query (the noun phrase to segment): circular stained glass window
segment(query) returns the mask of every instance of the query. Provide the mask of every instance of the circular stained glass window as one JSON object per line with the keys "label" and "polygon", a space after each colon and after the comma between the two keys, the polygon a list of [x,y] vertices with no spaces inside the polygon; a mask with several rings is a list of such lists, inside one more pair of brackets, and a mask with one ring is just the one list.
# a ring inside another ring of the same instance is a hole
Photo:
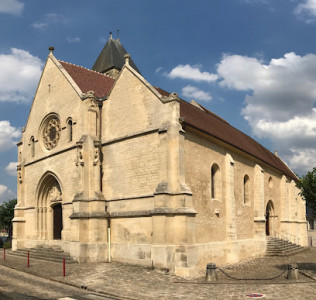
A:
{"label": "circular stained glass window", "polygon": [[43,142],[46,149],[50,150],[56,147],[60,137],[60,129],[61,131],[60,123],[59,119],[57,117],[53,117],[48,120],[44,127],[43,134]]}

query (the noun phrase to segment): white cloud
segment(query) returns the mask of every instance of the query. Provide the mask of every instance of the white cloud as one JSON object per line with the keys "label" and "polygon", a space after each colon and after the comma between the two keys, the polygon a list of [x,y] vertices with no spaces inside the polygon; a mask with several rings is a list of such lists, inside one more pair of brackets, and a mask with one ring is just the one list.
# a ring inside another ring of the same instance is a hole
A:
{"label": "white cloud", "polygon": [[170,73],[166,74],[168,77],[173,79],[176,78],[187,79],[197,81],[201,81],[212,82],[217,80],[218,76],[215,74],[210,73],[206,72],[201,72],[197,66],[191,66],[187,64],[188,65],[179,65],[173,69],[172,69]]}
{"label": "white cloud", "polygon": [[76,43],[80,42],[80,38],[78,37],[68,37],[66,38],[69,43]]}
{"label": "white cloud", "polygon": [[260,60],[254,58],[237,55],[224,55],[218,66],[218,74],[221,78],[220,85],[228,88],[247,92],[245,103],[242,113],[251,126],[257,136],[271,139],[278,152],[284,156],[295,171],[301,173],[306,171],[316,165],[316,155],[312,155],[316,146],[316,111],[315,107],[316,101],[316,55],[312,54],[300,56],[292,52],[285,54],[283,58],[273,59],[267,64]]}
{"label": "white cloud", "polygon": [[7,186],[3,185],[0,184],[0,205],[5,201],[10,200],[16,198],[16,194],[14,192],[9,189],[8,188]]}
{"label": "white cloud", "polygon": [[31,26],[37,29],[44,30],[47,28],[48,24],[43,22],[34,22]]}
{"label": "white cloud", "polygon": [[212,98],[210,94],[197,88],[190,85],[188,85],[182,89],[182,92],[183,96],[184,96],[191,99],[203,101],[210,101]]}
{"label": "white cloud", "polygon": [[54,24],[63,24],[68,22],[68,20],[64,15],[60,14],[52,13],[48,13],[50,14],[46,14],[44,18],[40,21],[38,21],[34,22],[31,26],[36,29],[43,30],[45,30],[49,25]]}
{"label": "white cloud", "polygon": [[20,15],[22,12],[25,4],[20,1],[16,0],[0,0],[0,13],[5,13],[15,15]]}
{"label": "white cloud", "polygon": [[313,169],[311,168],[315,167],[315,165],[316,149],[290,149],[290,154],[285,155],[284,158],[288,161],[290,166],[295,170],[299,170],[301,174],[298,175],[302,175]]}
{"label": "white cloud", "polygon": [[155,73],[158,73],[162,71],[164,69],[162,67],[158,67],[155,71]]}
{"label": "white cloud", "polygon": [[7,165],[5,169],[8,174],[12,176],[16,176],[17,174],[17,168],[18,162],[10,162],[8,166]]}
{"label": "white cloud", "polygon": [[42,71],[43,63],[38,57],[32,55],[28,52],[20,49],[12,48],[10,54],[0,54],[0,101],[19,101],[23,102],[30,101],[34,95],[35,90]]}
{"label": "white cloud", "polygon": [[11,126],[9,121],[0,121],[0,152],[3,152],[15,146],[19,137],[20,139],[21,133],[17,128]]}
{"label": "white cloud", "polygon": [[316,0],[305,0],[304,2],[299,4],[294,10],[294,14],[300,19],[307,23],[311,23],[315,21],[316,19]]}

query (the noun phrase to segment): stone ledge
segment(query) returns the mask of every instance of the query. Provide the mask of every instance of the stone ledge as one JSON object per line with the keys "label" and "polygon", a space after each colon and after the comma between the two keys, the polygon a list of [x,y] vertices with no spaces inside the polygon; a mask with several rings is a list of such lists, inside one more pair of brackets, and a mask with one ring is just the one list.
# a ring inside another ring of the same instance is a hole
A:
{"label": "stone ledge", "polygon": [[157,208],[150,210],[136,211],[116,212],[110,213],[110,217],[112,218],[129,217],[149,217],[157,215],[192,215],[194,216],[198,213],[192,208],[185,207],[181,208],[170,208],[165,207],[161,208]]}
{"label": "stone ledge", "polygon": [[105,219],[109,217],[109,215],[105,212],[97,212],[89,213],[83,212],[79,212],[77,213],[73,213],[68,217],[71,219]]}

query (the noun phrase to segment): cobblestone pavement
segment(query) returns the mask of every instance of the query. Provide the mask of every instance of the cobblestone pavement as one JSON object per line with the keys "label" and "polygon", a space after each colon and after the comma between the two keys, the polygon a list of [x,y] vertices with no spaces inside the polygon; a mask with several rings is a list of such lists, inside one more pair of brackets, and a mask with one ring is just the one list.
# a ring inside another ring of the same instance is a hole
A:
{"label": "cobblestone pavement", "polygon": [[[88,290],[98,291],[109,295],[118,296],[123,299],[250,299],[247,295],[253,293],[265,294],[265,299],[304,299],[312,300],[316,299],[316,247],[292,256],[280,257],[262,257],[253,259],[237,264],[224,267],[225,272],[231,276],[241,279],[262,279],[271,278],[283,274],[274,280],[234,280],[227,277],[218,271],[218,281],[214,283],[206,283],[202,272],[199,277],[188,280],[170,274],[164,271],[115,262],[107,263],[70,264],[66,266],[66,277],[63,278],[62,263],[54,263],[30,258],[30,267],[27,268],[26,258],[9,256],[11,252],[7,250],[6,261],[3,260],[2,248],[0,254],[0,264],[49,279],[55,280],[77,286],[86,286]],[[283,272],[289,263],[298,263],[301,277],[296,281],[290,281],[286,279],[286,273]]]}

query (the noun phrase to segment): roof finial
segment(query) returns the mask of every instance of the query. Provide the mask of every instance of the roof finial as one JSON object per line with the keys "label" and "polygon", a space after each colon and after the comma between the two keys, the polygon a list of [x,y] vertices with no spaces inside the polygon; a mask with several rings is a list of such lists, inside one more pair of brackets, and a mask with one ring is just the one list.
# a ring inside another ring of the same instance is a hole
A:
{"label": "roof finial", "polygon": [[110,39],[112,39],[112,31],[110,31]]}
{"label": "roof finial", "polygon": [[125,60],[125,64],[128,65],[129,65],[130,56],[127,52],[124,56]]}
{"label": "roof finial", "polygon": [[53,55],[54,47],[52,46],[49,47],[50,55]]}
{"label": "roof finial", "polygon": [[119,33],[120,33],[119,29],[117,29],[117,41],[120,41],[119,37]]}

